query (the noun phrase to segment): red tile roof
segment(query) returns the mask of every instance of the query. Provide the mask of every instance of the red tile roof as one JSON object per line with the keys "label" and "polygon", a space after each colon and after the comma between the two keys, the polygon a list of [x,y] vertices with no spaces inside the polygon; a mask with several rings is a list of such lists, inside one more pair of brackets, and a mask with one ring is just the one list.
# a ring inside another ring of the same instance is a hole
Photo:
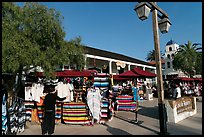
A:
{"label": "red tile roof", "polygon": [[[149,64],[154,65],[156,64],[156,61],[152,61],[148,62]],[[161,61],[162,64],[165,64],[165,60],[163,58]]]}

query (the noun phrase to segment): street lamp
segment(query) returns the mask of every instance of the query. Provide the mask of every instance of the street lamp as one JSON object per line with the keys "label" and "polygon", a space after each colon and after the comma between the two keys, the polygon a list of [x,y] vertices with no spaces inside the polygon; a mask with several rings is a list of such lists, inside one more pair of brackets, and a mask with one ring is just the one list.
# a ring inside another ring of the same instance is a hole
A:
{"label": "street lamp", "polygon": [[146,2],[142,2],[138,4],[135,8],[137,14],[140,20],[141,19],[142,21],[148,18],[151,8],[150,7]]}
{"label": "street lamp", "polygon": [[[136,11],[138,16],[142,21],[146,19],[147,19],[148,16],[147,11],[152,11],[153,30],[154,38],[155,56],[156,65],[157,77],[157,82],[158,100],[159,119],[160,127],[160,134],[166,135],[167,134],[167,123],[166,125],[167,119],[167,115],[164,100],[164,92],[163,85],[162,72],[161,61],[160,48],[159,35],[158,28],[160,29],[161,33],[167,33],[171,25],[170,20],[169,22],[168,16],[161,8],[156,5],[156,2],[142,2],[137,5],[136,5],[134,10]],[[158,10],[162,15],[162,16],[158,14],[157,13]],[[158,16],[161,20],[160,19],[159,23],[157,18]]]}
{"label": "street lamp", "polygon": [[164,18],[158,21],[159,28],[162,34],[168,33],[169,29],[171,25],[171,23],[168,18]]}
{"label": "street lamp", "polygon": [[[161,9],[152,2],[148,2],[150,3],[150,5],[147,4],[147,2],[143,2],[139,3],[138,5],[136,5],[134,10],[135,10],[140,20],[141,19],[142,21],[147,19],[149,15],[150,11],[155,9],[160,10],[163,12]],[[168,15],[166,14],[162,15],[164,16],[157,15],[161,18],[158,23],[160,31],[161,31],[162,34],[167,33],[171,25],[171,23],[169,19],[168,20]],[[153,8],[151,7],[152,5],[153,7]],[[165,17],[166,15],[167,17]]]}

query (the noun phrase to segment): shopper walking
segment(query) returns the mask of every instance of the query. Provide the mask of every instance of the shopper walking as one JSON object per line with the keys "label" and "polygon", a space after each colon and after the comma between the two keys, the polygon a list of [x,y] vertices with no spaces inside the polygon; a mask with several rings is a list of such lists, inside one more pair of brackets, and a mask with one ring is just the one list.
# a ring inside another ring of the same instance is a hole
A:
{"label": "shopper walking", "polygon": [[58,97],[54,86],[50,86],[47,90],[48,90],[48,92],[43,102],[44,110],[44,116],[43,121],[41,127],[43,136],[44,135],[48,133],[48,135],[50,135],[54,133],[55,125],[55,108],[56,100],[62,101],[68,98],[68,96],[63,98]]}

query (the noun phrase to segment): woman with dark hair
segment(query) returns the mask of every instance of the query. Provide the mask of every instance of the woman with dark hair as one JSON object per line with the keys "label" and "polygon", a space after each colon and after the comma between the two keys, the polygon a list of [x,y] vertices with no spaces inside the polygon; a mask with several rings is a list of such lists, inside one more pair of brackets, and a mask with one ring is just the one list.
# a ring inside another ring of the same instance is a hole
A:
{"label": "woman with dark hair", "polygon": [[45,98],[43,102],[44,110],[44,118],[41,126],[42,130],[42,134],[45,135],[47,132],[50,135],[54,133],[55,123],[55,108],[56,100],[62,101],[68,98],[68,96],[63,98],[58,97],[54,86],[49,86],[49,88],[47,88],[47,96],[46,94]]}

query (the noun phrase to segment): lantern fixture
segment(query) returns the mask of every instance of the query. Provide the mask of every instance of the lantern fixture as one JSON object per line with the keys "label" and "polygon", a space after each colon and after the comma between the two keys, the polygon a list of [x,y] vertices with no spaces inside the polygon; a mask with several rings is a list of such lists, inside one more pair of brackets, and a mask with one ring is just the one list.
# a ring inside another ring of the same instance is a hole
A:
{"label": "lantern fixture", "polygon": [[143,20],[147,19],[151,10],[150,6],[145,2],[143,2],[139,3],[138,5],[136,5],[134,10],[135,10],[140,20],[141,18],[142,22]]}
{"label": "lantern fixture", "polygon": [[168,33],[169,29],[171,25],[171,23],[169,19],[168,18],[164,18],[158,21],[159,28],[162,34]]}

